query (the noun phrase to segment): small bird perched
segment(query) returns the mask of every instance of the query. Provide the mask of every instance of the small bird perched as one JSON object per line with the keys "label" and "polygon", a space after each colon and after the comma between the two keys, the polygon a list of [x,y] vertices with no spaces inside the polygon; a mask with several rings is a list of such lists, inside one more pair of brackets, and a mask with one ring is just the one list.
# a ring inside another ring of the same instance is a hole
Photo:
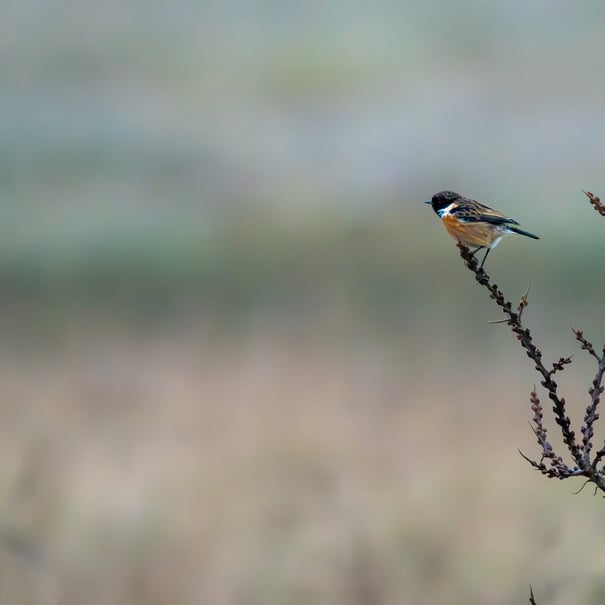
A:
{"label": "small bird perched", "polygon": [[447,232],[454,238],[467,247],[475,247],[474,254],[483,248],[487,250],[479,268],[482,268],[489,253],[500,241],[504,236],[514,233],[535,239],[539,239],[539,237],[518,227],[519,223],[515,220],[477,201],[461,196],[457,193],[450,191],[441,191],[425,202],[431,204],[433,209],[442,220]]}

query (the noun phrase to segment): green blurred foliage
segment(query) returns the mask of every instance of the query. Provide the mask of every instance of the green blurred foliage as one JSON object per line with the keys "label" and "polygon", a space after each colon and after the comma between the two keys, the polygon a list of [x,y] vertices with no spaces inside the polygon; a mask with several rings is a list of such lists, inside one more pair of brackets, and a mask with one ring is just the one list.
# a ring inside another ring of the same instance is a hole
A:
{"label": "green blurred foliage", "polygon": [[[461,20],[457,9],[411,3],[352,4],[180,3],[171,9],[152,2],[141,19],[141,4],[111,2],[96,8],[93,20],[73,6],[50,12],[44,3],[7,4],[2,59],[7,81],[0,103],[0,280],[6,312],[53,308],[55,313],[102,308],[118,316],[136,314],[165,319],[187,306],[226,320],[279,310],[294,313],[340,306],[378,324],[416,307],[433,312],[430,290],[441,254],[454,255],[432,213],[421,202],[436,190],[448,187],[493,203],[544,236],[535,248],[519,244],[546,288],[563,298],[585,288],[597,266],[601,231],[582,198],[580,187],[598,188],[601,170],[600,84],[591,78],[602,43],[597,27],[571,7],[557,6],[544,24],[542,10],[519,3],[488,6],[469,0],[464,6],[473,19]],[[449,288],[461,285],[448,268],[438,280]],[[494,266],[513,275],[516,265],[497,260]],[[508,241],[497,254],[516,259]]]}

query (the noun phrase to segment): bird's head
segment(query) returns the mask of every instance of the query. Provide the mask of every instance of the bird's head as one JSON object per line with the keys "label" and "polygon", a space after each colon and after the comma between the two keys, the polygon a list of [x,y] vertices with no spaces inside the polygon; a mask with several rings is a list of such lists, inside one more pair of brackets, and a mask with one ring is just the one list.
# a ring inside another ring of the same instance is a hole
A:
{"label": "bird's head", "polygon": [[461,196],[459,194],[452,191],[442,191],[433,195],[432,198],[429,199],[424,203],[431,204],[434,211],[438,214],[440,210],[442,210],[458,200]]}

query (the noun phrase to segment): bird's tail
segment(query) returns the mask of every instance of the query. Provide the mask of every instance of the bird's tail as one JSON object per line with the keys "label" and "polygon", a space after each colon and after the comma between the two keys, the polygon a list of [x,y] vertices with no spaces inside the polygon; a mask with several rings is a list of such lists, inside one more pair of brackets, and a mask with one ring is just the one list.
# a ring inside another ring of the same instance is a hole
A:
{"label": "bird's tail", "polygon": [[517,234],[525,236],[534,239],[541,239],[536,235],[527,231],[525,231],[514,225],[509,225],[506,226],[508,230]]}

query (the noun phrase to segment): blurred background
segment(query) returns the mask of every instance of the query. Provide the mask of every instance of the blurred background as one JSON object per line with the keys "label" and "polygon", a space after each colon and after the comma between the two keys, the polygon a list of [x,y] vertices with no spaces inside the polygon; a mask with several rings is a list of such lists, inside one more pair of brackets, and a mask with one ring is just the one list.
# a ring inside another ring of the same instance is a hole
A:
{"label": "blurred background", "polygon": [[529,393],[537,377],[506,326],[485,323],[501,317],[465,267],[436,216],[422,201],[447,188],[495,205],[543,239],[507,238],[490,257],[486,268],[514,302],[532,283],[526,320],[547,360],[578,353],[560,381],[575,420],[581,420],[594,367],[576,346],[569,326],[583,328],[599,348],[605,337],[602,319],[604,221],[591,209],[581,190],[604,194],[604,6],[597,2],[412,2],[138,1],[60,2],[6,0],[0,9],[0,359],[0,602],[25,604],[388,605],[526,603],[532,582],[540,604],[603,603],[602,500],[578,482],[546,481],[523,461],[516,450],[538,455],[530,427]]}

